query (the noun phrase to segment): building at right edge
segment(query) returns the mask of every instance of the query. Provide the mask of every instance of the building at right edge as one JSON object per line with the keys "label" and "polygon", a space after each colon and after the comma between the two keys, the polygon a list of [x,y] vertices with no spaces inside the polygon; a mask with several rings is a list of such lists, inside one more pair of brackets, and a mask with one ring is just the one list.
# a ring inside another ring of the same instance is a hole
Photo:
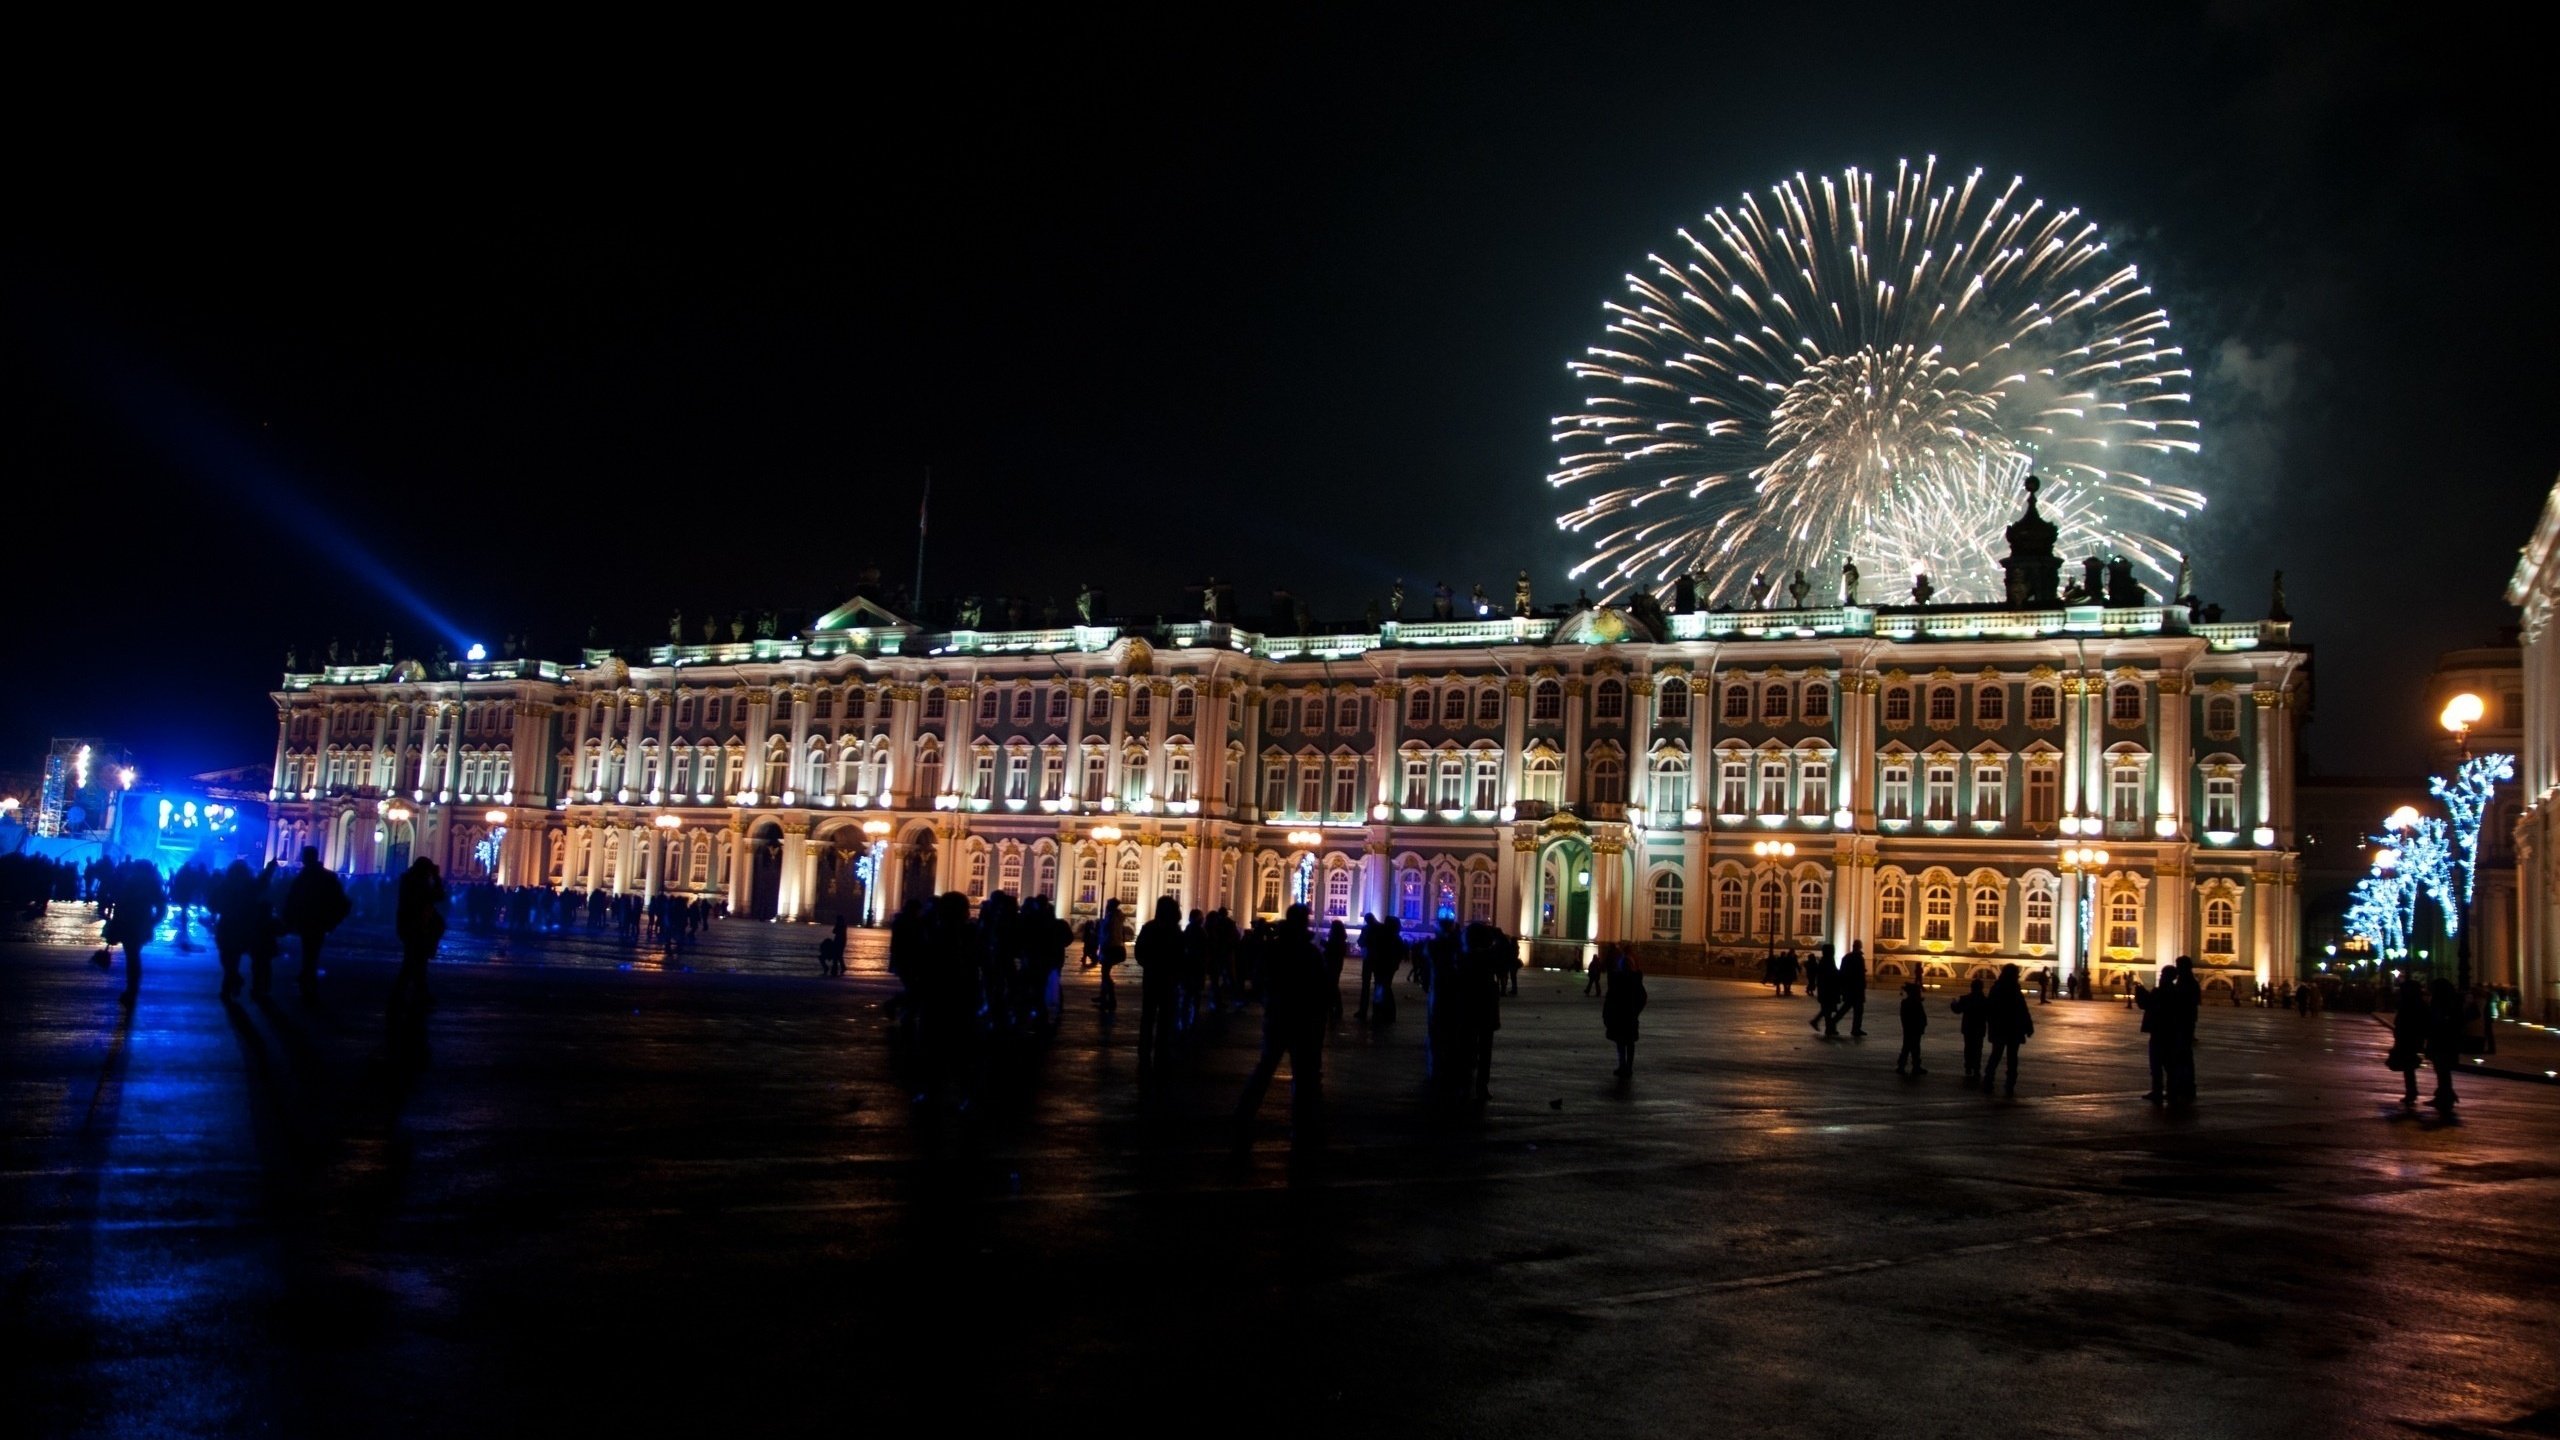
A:
{"label": "building at right edge", "polygon": [[2513,827],[2515,871],[2519,895],[2515,979],[2523,1018],[2549,1023],[2560,1018],[2560,869],[2560,821],[2554,820],[2560,792],[2560,651],[2552,631],[2556,596],[2560,596],[2560,563],[2555,563],[2555,549],[2560,547],[2560,486],[2555,484],[2508,588],[2507,599],[2521,611],[2523,717],[2517,757],[2519,810]]}

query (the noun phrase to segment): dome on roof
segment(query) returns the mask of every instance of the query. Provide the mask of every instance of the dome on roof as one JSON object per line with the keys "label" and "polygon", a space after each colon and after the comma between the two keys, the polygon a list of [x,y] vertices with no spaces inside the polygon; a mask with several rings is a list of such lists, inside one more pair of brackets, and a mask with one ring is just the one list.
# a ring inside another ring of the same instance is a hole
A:
{"label": "dome on roof", "polygon": [[1636,642],[1650,643],[1657,639],[1644,624],[1627,612],[1604,604],[1577,612],[1562,622],[1549,643],[1594,645]]}

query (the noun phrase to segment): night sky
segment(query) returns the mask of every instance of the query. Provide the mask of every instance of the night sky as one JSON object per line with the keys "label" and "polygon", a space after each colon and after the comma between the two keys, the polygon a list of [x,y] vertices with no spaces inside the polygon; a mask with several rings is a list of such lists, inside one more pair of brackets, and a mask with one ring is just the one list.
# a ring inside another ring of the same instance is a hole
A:
{"label": "night sky", "polygon": [[489,644],[516,630],[563,654],[595,623],[609,641],[662,637],[668,611],[824,610],[869,562],[906,577],[924,468],[935,478],[928,592],[1068,597],[1090,579],[1123,615],[1173,614],[1213,571],[1257,614],[1282,587],[1345,619],[1395,580],[1504,592],[1524,564],[1547,599],[1568,595],[1547,421],[1579,397],[1563,366],[1599,336],[1599,305],[1676,226],[1786,175],[1933,155],[2087,210],[2158,288],[2199,371],[2209,511],[2186,529],[2204,597],[2255,617],[2282,566],[2299,635],[2318,644],[2316,766],[2356,773],[2418,763],[2429,710],[2415,688],[2437,649],[2492,641],[2511,617],[2499,595],[2555,471],[2548,121],[2531,47],[2433,11],[2408,30],[2334,6],[2147,7],[1467,8],[1311,15],[1199,9],[1177,24],[1072,17],[717,39],[669,34],[436,55],[409,48],[312,71],[280,57],[93,78],[73,108],[21,114],[0,228],[12,625],[1,640],[0,770],[32,768],[49,734],[119,737],[157,774],[268,759],[271,687],[288,644],[433,649],[432,613]]}

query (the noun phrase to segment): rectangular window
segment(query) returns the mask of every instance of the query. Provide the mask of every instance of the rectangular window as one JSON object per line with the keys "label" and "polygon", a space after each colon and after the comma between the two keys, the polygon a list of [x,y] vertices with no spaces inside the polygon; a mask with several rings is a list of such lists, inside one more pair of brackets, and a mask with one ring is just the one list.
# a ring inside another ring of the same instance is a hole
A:
{"label": "rectangular window", "polygon": [[1689,773],[1685,764],[1677,765],[1666,763],[1657,766],[1653,773],[1651,805],[1669,822],[1677,822],[1689,804]]}
{"label": "rectangular window", "polygon": [[2029,826],[2046,827],[2055,824],[2059,815],[2059,775],[2057,767],[2047,764],[2032,766],[2027,770],[2025,820]]}
{"label": "rectangular window", "polygon": [[1800,812],[1808,816],[1828,816],[1833,808],[1830,793],[1830,767],[1827,761],[1806,761],[1799,768]]}
{"label": "rectangular window", "polygon": [[1015,801],[1027,801],[1031,755],[1026,751],[1015,751],[1007,756],[1006,798]]}
{"label": "rectangular window", "polygon": [[1763,760],[1760,766],[1760,802],[1758,813],[1765,816],[1783,815],[1786,811],[1787,763],[1781,759]]}
{"label": "rectangular window", "polygon": [[996,756],[991,752],[981,752],[974,759],[971,798],[984,801],[992,798],[995,779]]}
{"label": "rectangular window", "polygon": [[1186,751],[1167,757],[1167,799],[1177,804],[1189,802],[1192,798],[1192,759]]}
{"label": "rectangular window", "polygon": [[1553,723],[1561,719],[1561,689],[1554,681],[1542,681],[1537,684],[1532,693],[1531,720],[1540,723]]}
{"label": "rectangular window", "polygon": [[1986,764],[1977,766],[1975,771],[1973,816],[1977,821],[1996,822],[2003,817],[2005,806],[2006,771],[2004,766]]}
{"label": "rectangular window", "polygon": [[1749,772],[1748,762],[1740,759],[1733,759],[1722,762],[1719,773],[1719,815],[1739,817],[1747,813]]}
{"label": "rectangular window", "polygon": [[1907,821],[1911,818],[1910,805],[1911,769],[1908,765],[1894,764],[1882,767],[1879,773],[1879,819],[1895,821]]}
{"label": "rectangular window", "polygon": [[2048,726],[2058,721],[2058,693],[2052,686],[2034,686],[2027,691],[2027,719],[2031,724]]}
{"label": "rectangular window", "polygon": [[1288,770],[1285,762],[1275,760],[1266,763],[1263,786],[1262,808],[1269,816],[1283,813],[1286,805]]}
{"label": "rectangular window", "polygon": [[1472,759],[1474,800],[1472,808],[1479,812],[1491,812],[1499,808],[1499,762],[1492,754],[1479,753]]}
{"label": "rectangular window", "polygon": [[2238,782],[2236,777],[2225,775],[2207,777],[2204,787],[2204,829],[2210,832],[2237,832]]}
{"label": "rectangular window", "polygon": [[1457,810],[1462,808],[1465,779],[1465,761],[1455,757],[1444,757],[1437,766],[1437,783],[1438,807],[1444,810]]}
{"label": "rectangular window", "polygon": [[1298,769],[1298,814],[1314,817],[1321,812],[1322,791],[1324,775],[1322,762],[1314,759],[1300,761]]}
{"label": "rectangular window", "polygon": [[2110,695],[2110,721],[2121,723],[2137,723],[2143,718],[2143,695],[2139,686],[2128,683],[2115,686]]}
{"label": "rectangular window", "polygon": [[1404,807],[1414,809],[1427,808],[1430,765],[1428,759],[1419,756],[1408,758],[1404,763]]}
{"label": "rectangular window", "polygon": [[1041,799],[1053,801],[1063,798],[1065,754],[1062,750],[1044,750],[1042,759]]}
{"label": "rectangular window", "polygon": [[858,721],[867,719],[868,701],[868,691],[857,687],[846,692],[845,715],[847,719]]}
{"label": "rectangular window", "polygon": [[2111,770],[2111,785],[2110,818],[2118,822],[2138,822],[2142,814],[2142,769],[2131,766],[2119,766]]}
{"label": "rectangular window", "polygon": [[1933,764],[1926,768],[1926,817],[1933,821],[1950,821],[1956,818],[1955,802],[1956,772],[1954,766]]}
{"label": "rectangular window", "polygon": [[1084,779],[1081,799],[1088,804],[1097,804],[1106,794],[1108,771],[1107,755],[1099,750],[1087,752],[1084,763]]}
{"label": "rectangular window", "polygon": [[1339,815],[1356,815],[1360,809],[1357,800],[1357,763],[1347,759],[1337,759],[1333,766],[1332,797],[1329,812]]}
{"label": "rectangular window", "polygon": [[1664,681],[1657,693],[1657,718],[1664,723],[1686,723],[1689,717],[1689,688],[1685,682],[1675,679]]}

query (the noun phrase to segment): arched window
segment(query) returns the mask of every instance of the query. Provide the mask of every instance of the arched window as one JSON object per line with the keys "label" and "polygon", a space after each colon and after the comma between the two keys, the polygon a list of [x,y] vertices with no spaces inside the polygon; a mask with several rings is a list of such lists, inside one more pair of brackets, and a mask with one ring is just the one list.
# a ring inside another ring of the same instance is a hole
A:
{"label": "arched window", "polygon": [[2205,730],[2209,736],[2219,739],[2236,738],[2239,727],[2239,703],[2236,697],[2228,694],[2216,694],[2207,699],[2205,706]]}
{"label": "arched window", "polygon": [[1075,909],[1090,913],[1098,907],[1101,870],[1099,861],[1095,856],[1088,854],[1079,859],[1076,870],[1076,892],[1073,903]]}
{"label": "arched window", "polygon": [[1751,715],[1752,693],[1749,686],[1737,683],[1725,687],[1721,718],[1725,723],[1732,724],[1748,723]]}
{"label": "arched window", "polygon": [[1117,866],[1116,898],[1120,901],[1124,915],[1135,917],[1141,889],[1141,865],[1137,854],[1132,850],[1123,854]]}
{"label": "arched window", "polygon": [[1788,687],[1782,682],[1771,682],[1762,689],[1762,723],[1774,725],[1784,724],[1789,721],[1791,713],[1791,697]]}
{"label": "arched window", "polygon": [[1535,722],[1552,723],[1560,721],[1562,709],[1562,687],[1555,679],[1542,679],[1535,683],[1532,691],[1531,720]]}
{"label": "arched window", "polygon": [[2119,951],[2137,951],[2140,944],[2140,894],[2132,884],[2120,884],[2109,894],[2107,909],[2107,949]]}
{"label": "arched window", "polygon": [[1809,681],[1804,688],[1802,707],[1802,720],[1808,724],[1827,724],[1831,718],[1832,704],[1832,693],[1830,685],[1825,681]]}
{"label": "arched window", "polygon": [[854,721],[861,721],[867,719],[868,709],[868,690],[857,686],[847,689],[845,700],[845,718]]}
{"label": "arched window", "polygon": [[1050,725],[1064,725],[1069,718],[1070,696],[1067,687],[1063,685],[1052,685],[1047,691],[1046,719]]}
{"label": "arched window", "polygon": [[1000,715],[1001,696],[994,686],[985,686],[980,689],[976,711],[976,723],[981,726],[992,726],[998,722]]}
{"label": "arched window", "polygon": [[1589,770],[1590,799],[1596,805],[1617,805],[1625,802],[1625,773],[1623,763],[1615,756],[1603,755],[1592,760]]}
{"label": "arched window", "polygon": [[1503,698],[1501,688],[1494,686],[1486,686],[1477,691],[1474,723],[1481,728],[1495,728],[1503,724]]}
{"label": "arched window", "polygon": [[2109,714],[2111,723],[2126,725],[2138,724],[2143,718],[2143,693],[2140,685],[2130,682],[2121,682],[2111,688]]}
{"label": "arched window", "polygon": [[929,806],[934,798],[943,792],[943,763],[938,748],[925,748],[916,759],[916,794],[914,803]]}
{"label": "arched window", "polygon": [[1924,885],[1921,898],[1922,920],[1922,939],[1926,942],[1946,942],[1952,940],[1954,905],[1954,894],[1951,886],[1942,883]]}
{"label": "arched window", "polygon": [[1131,698],[1130,715],[1133,722],[1150,720],[1152,716],[1153,685],[1143,680],[1131,683]]}
{"label": "arched window", "polygon": [[1597,721],[1611,723],[1622,723],[1625,717],[1625,686],[1616,678],[1606,678],[1599,683],[1594,693],[1594,716]]}
{"label": "arched window", "polygon": [[1529,755],[1525,763],[1523,781],[1523,798],[1532,802],[1554,805],[1561,800],[1561,767],[1559,758],[1551,752],[1540,752]]}
{"label": "arched window", "polygon": [[998,876],[998,888],[1009,894],[1020,896],[1023,877],[1023,856],[1018,847],[1008,846],[1000,856]]}
{"label": "arched window", "polygon": [[2218,960],[2228,962],[2236,953],[2237,905],[2227,894],[2216,893],[2206,899],[2203,912],[2203,955],[2209,963]]}
{"label": "arched window", "polygon": [[1324,884],[1324,909],[1327,920],[1347,920],[1354,884],[1353,872],[1346,866],[1337,866],[1327,871]]}
{"label": "arched window", "polygon": [[1719,934],[1741,934],[1744,928],[1745,886],[1739,876],[1727,875],[1717,879],[1715,890],[1714,927]]}
{"label": "arched window", "polygon": [[988,895],[989,869],[989,855],[982,846],[971,851],[968,858],[966,877],[966,892],[973,901],[981,901]]}
{"label": "arched window", "polygon": [[1161,883],[1160,894],[1182,900],[1186,875],[1183,854],[1179,848],[1168,846],[1165,850],[1161,864]]}
{"label": "arched window", "polygon": [[2022,944],[2029,947],[2053,945],[2056,896],[2050,880],[2038,879],[2029,882],[2022,898]]}
{"label": "arched window", "polygon": [[1424,875],[1418,867],[1408,866],[1397,872],[1397,916],[1408,927],[1421,925],[1425,917]]}
{"label": "arched window", "polygon": [[1985,683],[1978,686],[1976,691],[1977,725],[1984,727],[1996,727],[2006,724],[2006,688],[1998,683]]}
{"label": "arched window", "polygon": [[1776,874],[1762,876],[1756,890],[1756,897],[1754,933],[1767,937],[1775,937],[1783,931],[1786,908],[1786,886]]}
{"label": "arched window", "polygon": [[1799,881],[1796,888],[1796,911],[1795,934],[1800,938],[1809,940],[1819,938],[1824,931],[1825,905],[1824,887],[1818,879],[1806,878]]}
{"label": "arched window", "polygon": [[2048,726],[2058,723],[2058,691],[2055,686],[2041,684],[2030,686],[2026,693],[2026,717],[2029,725]]}
{"label": "arched window", "polygon": [[1682,878],[1677,871],[1666,868],[1655,873],[1651,886],[1652,935],[1655,940],[1676,941],[1681,937],[1684,896]]}
{"label": "arched window", "polygon": [[1487,868],[1468,871],[1466,879],[1466,918],[1471,923],[1493,923],[1495,881],[1494,874]]}
{"label": "arched window", "polygon": [[[937,686],[926,690],[922,700],[922,719],[929,722],[941,722],[947,718],[947,701],[946,692]],[[720,723],[719,710],[719,701],[716,696],[710,703],[709,723],[716,725]]]}
{"label": "arched window", "polygon": [[1983,882],[1974,885],[1971,895],[1969,941],[1975,945],[1997,945],[2001,938],[2003,899],[2002,889],[1998,884]]}
{"label": "arched window", "polygon": [[1687,753],[1666,748],[1653,756],[1650,805],[1672,820],[1678,820],[1690,803],[1690,768]]}
{"label": "arched window", "polygon": [[1188,751],[1176,750],[1167,759],[1167,800],[1173,803],[1187,802],[1191,797],[1193,770],[1192,757]]}
{"label": "arched window", "polygon": [[1663,723],[1686,723],[1689,718],[1690,689],[1686,681],[1677,675],[1662,680],[1656,692],[1656,718]]}
{"label": "arched window", "polygon": [[1173,705],[1171,719],[1175,722],[1187,722],[1195,718],[1196,710],[1196,692],[1192,687],[1184,686],[1176,689],[1173,695]]}
{"label": "arched window", "polygon": [[1278,914],[1283,908],[1283,877],[1279,866],[1275,863],[1263,867],[1258,871],[1256,883],[1256,914]]}
{"label": "arched window", "polygon": [[1881,880],[1878,891],[1877,937],[1880,943],[1902,944],[1907,938],[1908,893],[1904,881],[1897,876]]}
{"label": "arched window", "polygon": [[1407,698],[1405,722],[1410,727],[1424,727],[1434,723],[1435,715],[1432,690],[1418,686],[1410,691]]}
{"label": "arched window", "polygon": [[1087,693],[1087,723],[1094,725],[1108,725],[1113,696],[1107,683],[1095,682],[1089,686]]}
{"label": "arched window", "polygon": [[1913,718],[1912,694],[1909,688],[1904,686],[1892,686],[1885,691],[1882,704],[1884,724],[1896,727],[1908,725]]}
{"label": "arched window", "polygon": [[1015,686],[1011,708],[1011,720],[1014,725],[1027,725],[1033,721],[1037,699],[1034,687],[1028,684]]}

